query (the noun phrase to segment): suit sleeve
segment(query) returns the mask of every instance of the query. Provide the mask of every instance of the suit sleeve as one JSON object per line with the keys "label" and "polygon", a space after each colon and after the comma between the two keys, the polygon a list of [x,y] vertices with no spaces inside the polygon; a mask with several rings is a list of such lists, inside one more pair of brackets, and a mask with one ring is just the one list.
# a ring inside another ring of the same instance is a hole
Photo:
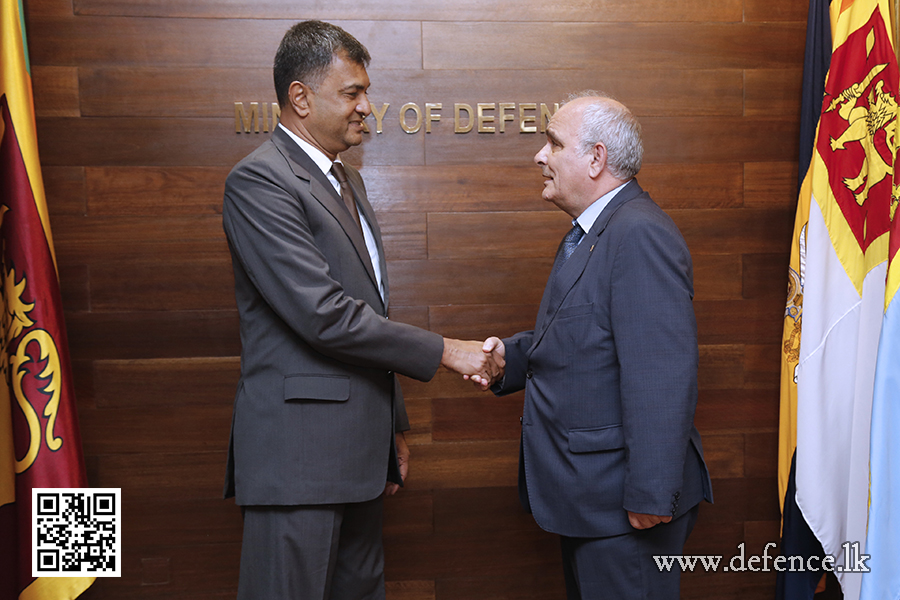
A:
{"label": "suit sleeve", "polygon": [[528,363],[526,352],[531,347],[533,339],[533,331],[525,331],[503,340],[506,353],[505,359],[506,363],[504,377],[491,388],[492,392],[499,396],[510,394],[524,389],[526,382],[526,375]]}
{"label": "suit sleeve", "polygon": [[[303,194],[290,187],[298,184],[292,173],[290,182],[271,164],[262,160],[241,164],[227,178],[223,208],[223,224],[233,253],[264,302],[292,331],[316,351],[343,362],[360,366],[395,371],[423,381],[431,379],[439,366],[443,347],[442,336],[412,326],[388,320],[373,310],[366,302],[348,296],[340,283],[331,275],[328,262],[318,247],[306,215]],[[306,201],[316,202],[307,195]],[[252,310],[265,310],[257,306]]]}
{"label": "suit sleeve", "polygon": [[611,321],[620,366],[621,404],[627,456],[624,509],[634,512],[668,516],[680,494],[686,454],[696,405],[698,352],[695,317],[692,304],[693,288],[691,259],[686,244],[674,224],[665,215],[652,216],[641,221],[624,234],[617,249],[611,284]]}

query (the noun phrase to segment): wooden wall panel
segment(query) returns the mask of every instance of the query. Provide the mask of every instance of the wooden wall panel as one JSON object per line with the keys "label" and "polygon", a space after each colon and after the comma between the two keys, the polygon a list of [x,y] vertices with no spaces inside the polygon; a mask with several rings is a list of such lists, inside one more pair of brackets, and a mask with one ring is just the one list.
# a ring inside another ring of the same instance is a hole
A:
{"label": "wooden wall panel", "polygon": [[[371,99],[376,107],[389,104],[378,134],[374,115],[364,144],[343,157],[360,168],[384,233],[394,319],[467,340],[531,329],[559,239],[568,228],[568,217],[540,197],[542,177],[532,158],[546,140],[541,133],[519,133],[516,119],[501,133],[453,133],[453,104],[488,103],[497,129],[500,103],[553,105],[574,90],[603,89],[631,107],[643,124],[646,152],[640,182],[679,225],[693,254],[700,360],[697,418],[714,482],[716,505],[704,505],[687,551],[730,556],[742,541],[753,551],[778,538],[776,467],[779,355],[788,251],[796,201],[799,97],[807,4],[765,0],[563,0],[556,2],[493,0],[298,3],[286,0],[25,0],[40,147],[66,315],[90,485],[123,488],[125,515],[123,578],[98,580],[86,599],[207,600],[235,597],[241,532],[240,510],[221,496],[240,345],[230,260],[220,220],[224,180],[233,165],[267,138],[271,122],[252,133],[235,133],[235,103],[273,103],[270,64],[284,30],[304,17],[332,20],[358,37],[371,50]],[[559,599],[563,586],[557,537],[540,530],[518,504],[516,484],[522,393],[494,399],[442,367],[429,384],[401,377],[411,424],[412,468],[408,487],[385,503],[386,574],[389,600]],[[683,577],[682,598],[771,598],[775,579],[764,574],[694,572]],[[443,104],[430,132],[404,133],[399,111],[406,102]]]}
{"label": "wooden wall panel", "polygon": [[[77,18],[34,17],[29,24],[29,50],[34,63],[60,66],[131,65],[185,67],[258,67],[270,64],[283,34],[296,20],[130,18],[81,16]],[[351,21],[335,20],[334,23],[349,29],[378,59],[378,66],[382,68],[417,68],[421,67],[420,24],[412,21]]]}
{"label": "wooden wall panel", "polygon": [[477,0],[462,0],[448,5],[440,0],[399,0],[386,4],[362,4],[348,0],[338,0],[311,7],[299,6],[290,0],[276,0],[262,4],[249,0],[213,0],[187,3],[170,0],[74,0],[76,14],[93,15],[163,16],[237,18],[286,18],[299,20],[315,18],[333,21],[343,19],[350,13],[358,20],[449,20],[475,21],[486,20],[509,21],[582,21],[631,22],[639,14],[642,21],[742,21],[742,5],[739,0],[701,1],[683,0],[661,3],[654,0],[603,0],[587,3],[582,0],[568,0],[547,5],[501,0],[486,4]]}
{"label": "wooden wall panel", "polygon": [[723,68],[795,68],[801,62],[805,40],[805,24],[795,23],[733,24],[705,23],[657,23],[636,22],[627,24],[563,23],[506,23],[476,22],[454,23],[425,21],[422,28],[424,65],[426,69],[454,68],[463,65],[473,69],[520,68],[522,64],[522,48],[509,40],[527,40],[529,68],[563,69],[573,64],[603,69],[620,68],[623,57],[627,57],[630,68],[683,68],[687,60],[692,68],[712,69]]}
{"label": "wooden wall panel", "polygon": [[37,116],[79,117],[81,113],[77,72],[75,67],[49,67],[36,67],[32,73],[35,102],[35,112]]}
{"label": "wooden wall panel", "polygon": [[[501,102],[505,101],[558,103],[574,90],[586,88],[603,89],[628,105],[639,116],[647,114],[711,116],[741,116],[743,109],[743,72],[739,69],[656,69],[628,72],[609,69],[585,69],[531,70],[525,73],[505,70],[484,70],[475,81],[470,70],[457,68],[438,71],[379,67],[375,62],[368,72],[371,82],[370,99],[378,108],[384,103],[390,103],[384,120],[385,126],[399,130],[399,109],[407,102],[415,102],[422,108],[425,102],[441,102],[442,124],[453,119],[453,103]],[[194,67],[168,68],[156,66],[140,67],[103,66],[79,69],[82,115],[89,116],[214,117],[230,112],[235,101],[275,102],[271,68],[209,68],[199,71]],[[774,77],[782,84],[786,83],[778,70],[768,70],[756,78],[762,86]],[[533,80],[537,78],[547,79],[537,98]],[[369,117],[370,127],[376,128],[376,118]],[[790,89],[778,93],[788,96]],[[42,75],[49,80],[50,72]]]}

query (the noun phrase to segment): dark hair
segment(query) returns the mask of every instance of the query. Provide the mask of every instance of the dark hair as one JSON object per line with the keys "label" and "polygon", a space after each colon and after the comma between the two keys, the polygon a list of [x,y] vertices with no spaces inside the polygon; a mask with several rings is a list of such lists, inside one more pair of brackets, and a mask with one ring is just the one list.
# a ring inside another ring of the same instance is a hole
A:
{"label": "dark hair", "polygon": [[311,20],[297,23],[286,32],[275,55],[273,70],[275,89],[279,106],[284,107],[287,103],[288,90],[292,82],[299,81],[307,85],[315,90],[325,77],[336,54],[342,54],[350,60],[363,66],[369,66],[370,55],[364,46],[350,34],[335,25],[317,20]]}

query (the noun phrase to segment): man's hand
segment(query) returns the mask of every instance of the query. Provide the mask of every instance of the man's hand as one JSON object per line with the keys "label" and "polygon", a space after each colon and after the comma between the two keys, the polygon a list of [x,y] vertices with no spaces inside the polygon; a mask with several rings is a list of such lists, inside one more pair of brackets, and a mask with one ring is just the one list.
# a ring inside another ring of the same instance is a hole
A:
{"label": "man's hand", "polygon": [[504,355],[495,349],[484,351],[485,343],[444,338],[444,349],[441,364],[446,367],[463,375],[465,379],[471,380],[483,390],[488,389],[493,381],[501,377],[505,366]]}
{"label": "man's hand", "polygon": [[483,391],[488,389],[499,380],[503,378],[505,370],[505,347],[502,341],[496,337],[490,337],[482,344],[482,352],[490,356],[490,360],[499,367],[499,373],[489,380],[478,375],[464,376],[464,379],[469,379],[479,388]]}
{"label": "man's hand", "polygon": [[[400,474],[402,482],[405,482],[408,474],[410,452],[403,433],[395,433],[395,440]],[[400,485],[392,482],[387,482],[384,494],[386,496],[394,495],[400,489]]]}
{"label": "man's hand", "polygon": [[628,510],[628,516],[630,524],[636,529],[648,529],[660,523],[668,523],[672,520],[672,516],[663,516],[639,513],[634,513]]}

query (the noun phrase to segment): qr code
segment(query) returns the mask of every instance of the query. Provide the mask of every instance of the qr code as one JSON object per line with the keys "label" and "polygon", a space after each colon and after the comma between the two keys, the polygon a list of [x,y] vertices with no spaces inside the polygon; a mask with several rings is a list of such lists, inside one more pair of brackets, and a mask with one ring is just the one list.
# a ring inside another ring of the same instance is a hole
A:
{"label": "qr code", "polygon": [[32,577],[70,577],[74,576],[121,577],[120,532],[120,515],[121,509],[120,488],[32,488],[33,551],[32,556]]}

